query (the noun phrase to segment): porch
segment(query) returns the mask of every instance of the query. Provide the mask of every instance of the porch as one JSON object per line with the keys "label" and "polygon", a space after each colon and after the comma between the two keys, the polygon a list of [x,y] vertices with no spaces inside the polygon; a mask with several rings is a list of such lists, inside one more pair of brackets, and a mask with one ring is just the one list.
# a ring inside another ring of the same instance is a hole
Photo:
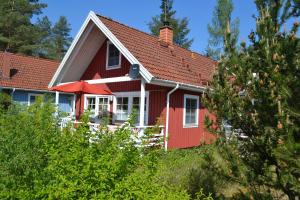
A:
{"label": "porch", "polygon": [[[137,146],[152,147],[158,147],[162,148],[164,144],[164,126],[160,126],[156,125],[157,126],[138,126],[130,127],[132,134],[132,138],[136,144]],[[104,131],[114,132],[118,129],[125,125],[126,124],[120,125],[106,125],[95,123],[88,122],[87,124],[91,133],[98,133],[103,134],[107,133]],[[82,122],[74,120],[73,121],[70,117],[60,118],[60,126],[61,130],[68,127],[75,131],[77,126],[83,123]]]}

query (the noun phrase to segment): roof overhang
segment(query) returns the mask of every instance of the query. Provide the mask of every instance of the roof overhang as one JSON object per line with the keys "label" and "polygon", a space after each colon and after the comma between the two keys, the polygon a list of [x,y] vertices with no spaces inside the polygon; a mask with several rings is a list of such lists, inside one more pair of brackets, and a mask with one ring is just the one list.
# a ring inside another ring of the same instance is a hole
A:
{"label": "roof overhang", "polygon": [[176,87],[178,85],[180,90],[181,89],[190,91],[199,92],[204,92],[209,88],[202,86],[197,86],[175,81],[165,80],[154,78],[153,78],[151,82],[151,84],[163,86],[170,87]]}

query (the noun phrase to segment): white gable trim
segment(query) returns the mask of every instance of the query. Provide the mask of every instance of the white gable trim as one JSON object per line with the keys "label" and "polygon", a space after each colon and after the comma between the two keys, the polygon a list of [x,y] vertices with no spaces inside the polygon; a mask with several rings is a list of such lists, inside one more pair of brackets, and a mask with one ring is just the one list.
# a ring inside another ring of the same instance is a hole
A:
{"label": "white gable trim", "polygon": [[[131,64],[139,64],[140,68],[140,73],[141,75],[146,81],[148,83],[152,80],[153,76],[128,50],[116,37],[104,24],[99,18],[93,11],[90,11],[90,12],[84,23],[75,38],[63,59],[60,65],[49,84],[49,87],[53,87],[55,83],[59,78],[59,76],[63,76],[63,68],[67,66],[66,65],[70,58],[72,53],[75,51],[76,54],[80,48],[80,43],[77,51],[75,48],[79,42],[80,39],[87,27],[90,21],[92,21],[102,32],[118,49]],[[83,44],[85,38],[81,41]]]}
{"label": "white gable trim", "polygon": [[[49,88],[54,86],[55,83],[59,77],[60,74],[61,76],[62,71],[62,70],[65,66],[70,57],[73,52],[75,47],[76,47],[79,42],[79,41],[87,27],[90,21],[90,17],[87,17],[80,29],[76,36],[71,44],[71,45],[68,50],[60,64],[54,75],[51,80],[51,81],[48,86]],[[83,43],[86,38],[83,38],[82,44]],[[78,50],[76,51],[78,52]]]}

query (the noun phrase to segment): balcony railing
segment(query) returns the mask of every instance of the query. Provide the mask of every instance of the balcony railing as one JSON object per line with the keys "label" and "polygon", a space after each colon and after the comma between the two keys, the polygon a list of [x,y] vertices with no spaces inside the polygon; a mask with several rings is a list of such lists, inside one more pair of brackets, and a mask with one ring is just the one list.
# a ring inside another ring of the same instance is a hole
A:
{"label": "balcony railing", "polygon": [[[134,137],[133,137],[135,141],[138,146],[155,147],[163,147],[164,135],[164,126],[134,126],[136,127],[131,127],[131,130]],[[72,120],[69,118],[62,118],[60,124],[61,129],[65,128],[70,125],[72,129],[76,130],[76,127],[80,124],[82,124],[82,122]],[[101,124],[95,123],[87,123],[91,132],[95,133],[100,131]],[[120,126],[114,125],[107,125],[108,130],[112,132],[115,132],[118,128],[122,126],[121,124]]]}

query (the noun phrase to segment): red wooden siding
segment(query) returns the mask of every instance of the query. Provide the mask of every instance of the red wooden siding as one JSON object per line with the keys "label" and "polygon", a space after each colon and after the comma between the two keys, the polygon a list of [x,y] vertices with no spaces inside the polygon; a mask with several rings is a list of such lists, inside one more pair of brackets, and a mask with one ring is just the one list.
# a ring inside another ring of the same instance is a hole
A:
{"label": "red wooden siding", "polygon": [[[202,143],[211,143],[216,137],[205,130],[204,119],[206,114],[212,117],[205,108],[201,105],[201,95],[196,93],[190,92],[188,91],[178,90],[171,95],[170,102],[170,107],[169,130],[169,135],[168,148],[185,148],[189,147],[198,146]],[[200,98],[199,122],[199,126],[195,128],[183,128],[183,118],[184,98],[184,94],[198,95]]]}
{"label": "red wooden siding", "polygon": [[122,54],[121,64],[121,68],[118,69],[106,70],[106,60],[107,46],[107,42],[105,41],[96,54],[92,61],[83,75],[81,79],[84,80],[88,80],[106,78],[124,76],[129,73],[130,64],[124,56]]}
{"label": "red wooden siding", "polygon": [[166,99],[166,91],[150,91],[149,94],[149,108],[148,123],[152,125],[154,125],[157,121],[158,120],[163,124],[165,124],[165,117]]}
{"label": "red wooden siding", "polygon": [[[170,100],[169,137],[168,148],[184,148],[197,146],[204,142],[209,144],[216,137],[205,130],[204,121],[205,115],[208,115],[212,117],[205,108],[201,104],[201,94],[182,90],[176,90],[171,96]],[[130,63],[122,56],[121,67],[120,69],[106,70],[106,48],[107,44],[105,41],[103,45],[99,50],[95,57],[92,61],[83,75],[81,79],[84,80],[88,80],[106,78],[124,76],[129,72]],[[146,84],[146,89],[149,93],[149,102],[148,125],[154,125],[159,117],[161,124],[165,126],[166,118],[166,100],[167,94],[172,88]],[[193,128],[183,128],[183,120],[184,94],[198,95],[200,97],[199,122],[199,127]],[[131,81],[127,82],[111,83],[107,84],[107,86],[112,92],[127,92],[140,91],[141,83],[140,81]],[[83,113],[84,105],[84,96],[79,94],[76,103],[76,116],[79,117],[79,107]],[[111,101],[110,110],[112,113],[113,107]],[[81,106],[80,103],[80,97],[81,99]]]}

